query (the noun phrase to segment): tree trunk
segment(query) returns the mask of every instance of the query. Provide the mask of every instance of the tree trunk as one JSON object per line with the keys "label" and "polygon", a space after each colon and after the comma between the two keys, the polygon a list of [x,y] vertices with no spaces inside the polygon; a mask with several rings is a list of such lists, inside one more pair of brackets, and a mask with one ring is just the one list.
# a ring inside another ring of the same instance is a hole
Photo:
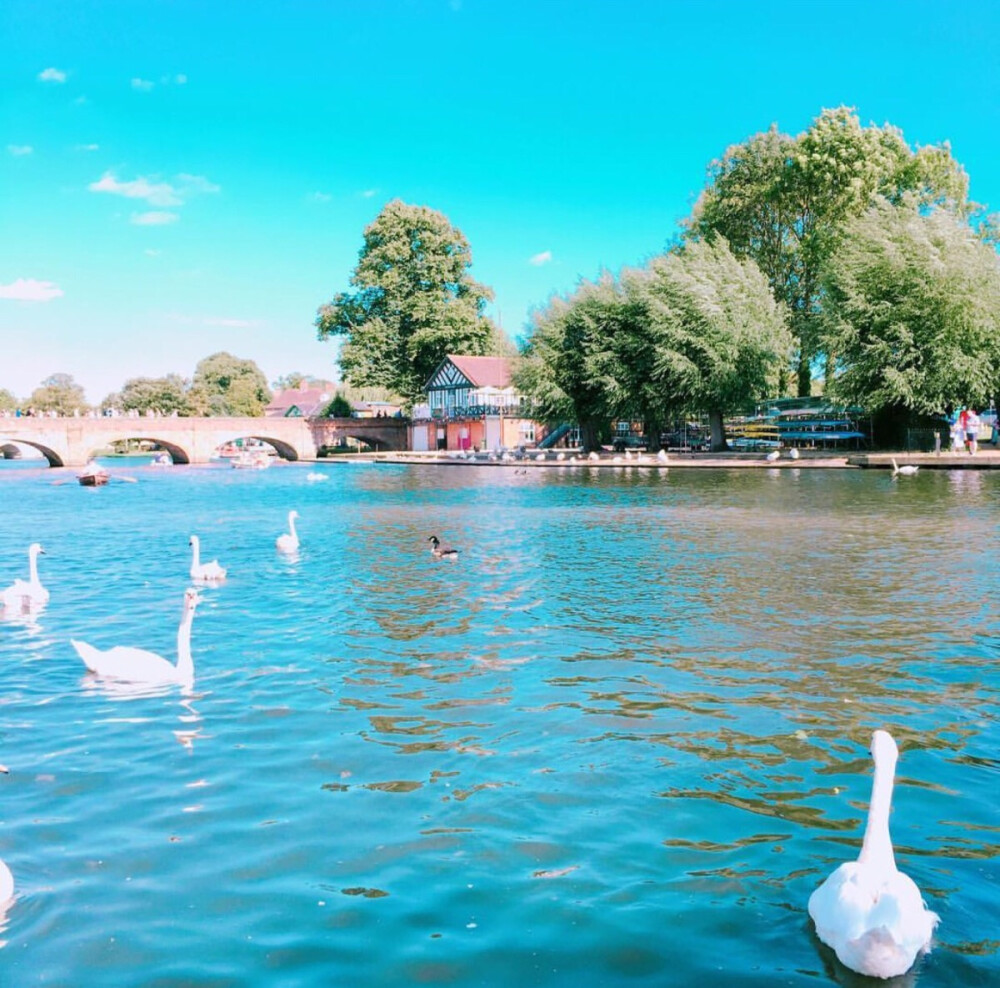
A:
{"label": "tree trunk", "polygon": [[723,452],[727,450],[724,425],[722,412],[718,410],[713,410],[709,412],[709,419],[711,434],[711,452]]}
{"label": "tree trunk", "polygon": [[596,451],[600,450],[599,433],[598,424],[592,420],[588,420],[581,419],[579,423],[581,443],[582,448],[584,452]]}

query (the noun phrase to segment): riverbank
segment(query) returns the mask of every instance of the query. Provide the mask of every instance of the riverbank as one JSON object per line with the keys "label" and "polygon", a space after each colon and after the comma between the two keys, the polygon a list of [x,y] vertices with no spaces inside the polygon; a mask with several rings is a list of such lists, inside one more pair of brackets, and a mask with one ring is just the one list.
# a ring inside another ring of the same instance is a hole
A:
{"label": "riverbank", "polygon": [[[848,453],[841,451],[804,450],[793,460],[784,449],[777,460],[769,461],[764,454],[742,452],[720,453],[670,453],[664,461],[651,454],[634,455],[603,453],[594,460],[578,454],[534,451],[521,460],[500,460],[483,453],[465,457],[453,452],[416,452],[360,454],[351,457],[382,463],[411,464],[418,463],[438,466],[534,469],[569,469],[581,467],[615,469],[634,467],[650,469],[690,468],[789,469],[893,469],[893,459],[899,466],[910,465],[933,470],[1000,470],[1000,450],[989,447],[973,455],[966,453],[908,453],[902,452]],[[327,464],[331,459],[316,460]]]}

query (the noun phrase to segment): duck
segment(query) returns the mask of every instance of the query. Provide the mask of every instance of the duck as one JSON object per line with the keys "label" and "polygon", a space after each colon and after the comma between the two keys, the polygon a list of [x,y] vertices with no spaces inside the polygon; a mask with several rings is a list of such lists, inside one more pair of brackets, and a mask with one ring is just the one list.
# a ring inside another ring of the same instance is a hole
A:
{"label": "duck", "polygon": [[190,588],[185,592],[182,618],[177,633],[177,664],[157,654],[137,647],[116,646],[108,650],[100,650],[87,643],[71,639],[71,643],[88,670],[99,677],[124,682],[150,684],[177,684],[189,688],[193,685],[194,669],[190,646],[191,629],[195,610],[200,598],[196,590]]}
{"label": "duck", "polygon": [[288,523],[290,531],[279,536],[276,541],[276,546],[279,551],[285,553],[293,553],[297,551],[299,547],[299,541],[295,527],[295,519],[298,518],[298,512],[294,509],[288,512]]}
{"label": "duck", "polygon": [[227,571],[215,560],[204,563],[200,563],[200,541],[198,536],[190,535],[189,543],[193,548],[193,556],[190,571],[190,576],[193,580],[208,581],[220,581],[225,579]]}
{"label": "duck", "polygon": [[[14,881],[13,876],[9,868],[4,861],[0,858],[0,909],[14,897]],[[0,765],[0,773],[7,774],[9,771],[7,767]],[[0,919],[2,919],[2,914],[0,914]]]}
{"label": "duck", "polygon": [[896,868],[889,829],[889,817],[898,747],[886,730],[875,730],[870,748],[875,767],[869,813],[861,850],[857,860],[841,864],[810,896],[807,906],[819,939],[832,948],[841,962],[853,971],[872,977],[890,978],[907,972],[920,954],[929,951],[932,933],[940,918],[925,906],[919,889],[912,879]]}
{"label": "duck", "polygon": [[49,592],[41,583],[38,576],[37,556],[46,553],[41,544],[34,542],[29,547],[29,579],[26,581],[19,579],[0,593],[0,610],[16,613],[29,612],[46,604],[50,596]]}
{"label": "duck", "polygon": [[431,544],[431,552],[434,557],[456,559],[459,553],[458,549],[446,544],[441,543],[439,539],[436,535],[432,535],[427,539]]}
{"label": "duck", "polygon": [[897,463],[893,456],[891,460],[893,467],[893,475],[894,477],[898,475],[909,476],[915,475],[919,469],[919,465],[913,464],[904,464],[901,468]]}

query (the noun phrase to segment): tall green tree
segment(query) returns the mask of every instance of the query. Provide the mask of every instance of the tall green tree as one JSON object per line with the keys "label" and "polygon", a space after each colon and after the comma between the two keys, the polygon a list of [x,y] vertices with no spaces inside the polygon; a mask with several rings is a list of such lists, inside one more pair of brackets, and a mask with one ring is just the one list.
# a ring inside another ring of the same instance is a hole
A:
{"label": "tall green tree", "polygon": [[951,406],[971,404],[981,407],[997,393],[1000,377],[1000,258],[966,221],[946,208],[926,212],[915,196],[896,205],[882,198],[845,228],[842,245],[824,267],[826,345],[839,355],[838,372],[829,390],[842,401],[864,405],[876,417],[876,432],[882,442],[899,442],[903,425],[913,416],[942,414]]}
{"label": "tall green tree", "polygon": [[7,389],[0,388],[0,411],[15,411],[19,404],[14,395]]}
{"label": "tall green tree", "polygon": [[485,355],[497,344],[493,325],[482,313],[493,292],[470,277],[471,252],[465,237],[439,212],[393,199],[365,231],[359,261],[350,280],[355,291],[338,293],[331,302],[320,307],[316,323],[319,338],[345,337],[338,360],[344,377],[352,386],[383,386],[413,404],[421,398],[423,386],[446,354]]}
{"label": "tall green tree", "polygon": [[151,411],[163,415],[186,415],[190,414],[190,406],[187,393],[188,387],[187,382],[180,375],[171,374],[158,378],[139,377],[128,379],[120,391],[107,396],[101,403],[102,408],[117,408],[124,411],[136,411],[141,414]]}
{"label": "tall green tree", "polygon": [[239,358],[227,352],[218,352],[200,361],[196,366],[188,399],[192,412],[199,415],[261,417],[271,397],[266,377],[253,360]]}
{"label": "tall green tree", "polygon": [[29,407],[42,412],[55,412],[61,415],[71,415],[78,411],[82,412],[89,409],[83,387],[76,382],[71,374],[57,373],[47,378],[32,393],[28,400]]}
{"label": "tall green tree", "polygon": [[534,314],[534,323],[514,373],[514,381],[519,390],[533,398],[537,415],[551,421],[575,421],[579,428],[584,449],[597,449],[608,434],[610,423],[632,400],[624,383],[614,376],[620,365],[616,360],[612,343],[623,322],[618,288],[612,276],[606,272],[596,283],[584,280],[570,296],[552,298],[546,307]]}
{"label": "tall green tree", "polygon": [[653,260],[646,271],[630,273],[631,293],[646,297],[649,323],[647,350],[648,379],[643,385],[651,399],[658,395],[666,410],[704,413],[709,416],[713,450],[726,450],[723,417],[745,409],[748,404],[774,394],[781,371],[787,366],[793,343],[787,324],[785,306],[775,301],[766,278],[752,260],[736,258],[721,237],[714,240],[695,241]]}
{"label": "tall green tree", "polygon": [[732,147],[709,167],[709,183],[695,208],[687,233],[692,237],[721,233],[737,256],[753,258],[769,280],[776,298],[788,305],[793,333],[797,341],[797,391],[802,396],[810,393],[815,360],[823,359],[830,374],[834,355],[823,352],[821,335],[823,302],[821,270],[826,260],[836,251],[845,223],[867,210],[877,195],[898,203],[905,194],[916,195],[926,207],[936,203],[964,215],[969,209],[967,176],[945,144],[911,150],[899,130],[889,125],[862,127],[850,107],[824,110],[806,131],[795,138],[779,133],[776,127]]}

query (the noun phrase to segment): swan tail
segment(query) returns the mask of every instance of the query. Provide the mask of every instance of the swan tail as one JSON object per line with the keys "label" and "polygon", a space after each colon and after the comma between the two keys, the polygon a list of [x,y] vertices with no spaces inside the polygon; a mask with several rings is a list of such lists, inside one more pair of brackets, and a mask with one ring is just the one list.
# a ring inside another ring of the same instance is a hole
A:
{"label": "swan tail", "polygon": [[81,641],[71,639],[71,644],[89,671],[97,672],[100,664],[101,651],[86,643]]}

